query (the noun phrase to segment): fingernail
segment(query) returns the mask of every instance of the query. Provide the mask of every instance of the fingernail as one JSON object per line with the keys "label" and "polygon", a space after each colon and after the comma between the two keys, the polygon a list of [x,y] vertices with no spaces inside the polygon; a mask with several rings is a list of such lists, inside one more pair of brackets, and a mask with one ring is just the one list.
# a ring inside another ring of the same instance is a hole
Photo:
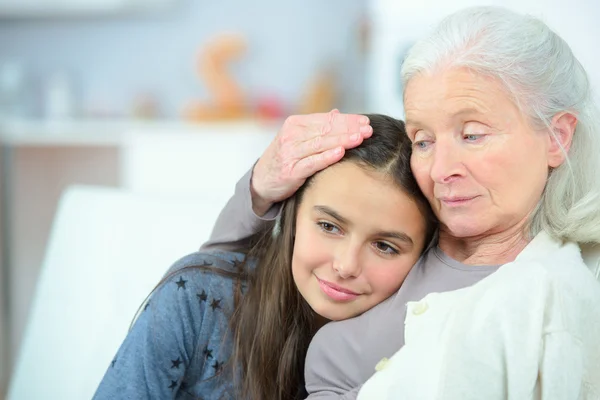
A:
{"label": "fingernail", "polygon": [[363,116],[362,118],[361,116],[359,123],[364,124],[368,124],[369,122],[369,118],[365,116]]}
{"label": "fingernail", "polygon": [[360,134],[353,134],[350,136],[350,140],[353,142],[358,141]]}
{"label": "fingernail", "polygon": [[360,132],[363,133],[371,133],[372,131],[372,127],[369,125],[365,125],[367,126],[361,126],[360,128]]}
{"label": "fingernail", "polygon": [[335,149],[334,148],[334,153],[335,155],[339,155],[342,151],[342,149],[343,148],[339,147]]}

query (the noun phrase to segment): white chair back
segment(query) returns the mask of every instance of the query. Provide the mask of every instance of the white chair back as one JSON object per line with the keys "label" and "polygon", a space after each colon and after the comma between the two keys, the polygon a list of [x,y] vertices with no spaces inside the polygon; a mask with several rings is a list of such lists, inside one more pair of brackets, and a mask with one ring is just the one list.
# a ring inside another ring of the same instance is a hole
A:
{"label": "white chair back", "polygon": [[70,188],[62,197],[52,230],[49,244],[38,282],[28,323],[9,388],[8,400],[72,400],[91,399],[110,362],[127,332],[131,321],[138,308],[171,264],[179,258],[198,249],[201,243],[207,239],[220,210],[231,193],[198,196],[186,195],[185,199],[161,196],[137,195],[116,189],[78,186]]}

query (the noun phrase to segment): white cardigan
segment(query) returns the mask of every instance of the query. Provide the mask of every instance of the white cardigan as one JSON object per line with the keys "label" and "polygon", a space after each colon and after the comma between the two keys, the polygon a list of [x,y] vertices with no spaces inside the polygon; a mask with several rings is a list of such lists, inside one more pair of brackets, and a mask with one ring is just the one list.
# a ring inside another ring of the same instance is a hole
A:
{"label": "white cardigan", "polygon": [[405,346],[388,360],[378,363],[378,371],[361,389],[357,400],[408,399],[412,400],[529,399],[559,400],[600,399],[600,285],[581,258],[579,247],[574,243],[561,244],[545,233],[539,233],[513,262],[503,265],[498,271],[471,287],[451,292],[430,294],[418,302],[409,302],[405,324]]}

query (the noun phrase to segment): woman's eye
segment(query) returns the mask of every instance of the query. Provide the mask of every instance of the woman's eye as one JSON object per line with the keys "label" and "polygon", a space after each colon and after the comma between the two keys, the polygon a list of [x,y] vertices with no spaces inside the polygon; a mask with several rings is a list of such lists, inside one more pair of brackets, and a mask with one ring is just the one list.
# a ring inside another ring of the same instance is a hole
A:
{"label": "woman's eye", "polygon": [[388,244],[384,242],[375,242],[375,246],[377,250],[383,253],[388,254],[399,254],[398,250]]}
{"label": "woman's eye", "polygon": [[413,147],[418,150],[426,150],[428,147],[430,143],[429,141],[423,141],[425,140],[421,141],[414,142]]}
{"label": "woman's eye", "polygon": [[322,221],[317,223],[321,229],[322,230],[325,232],[330,233],[339,233],[339,228],[333,224],[328,222],[327,222]]}
{"label": "woman's eye", "polygon": [[480,139],[483,135],[473,134],[468,134],[463,137],[468,141],[476,141]]}

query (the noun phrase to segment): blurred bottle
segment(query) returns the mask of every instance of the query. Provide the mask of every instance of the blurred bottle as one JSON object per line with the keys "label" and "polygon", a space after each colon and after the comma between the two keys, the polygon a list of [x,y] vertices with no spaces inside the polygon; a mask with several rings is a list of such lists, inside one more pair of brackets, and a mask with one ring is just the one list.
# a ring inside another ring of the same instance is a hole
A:
{"label": "blurred bottle", "polygon": [[15,61],[10,61],[0,64],[0,118],[4,119],[25,118],[27,113],[26,94],[26,82],[24,70],[21,64]]}

